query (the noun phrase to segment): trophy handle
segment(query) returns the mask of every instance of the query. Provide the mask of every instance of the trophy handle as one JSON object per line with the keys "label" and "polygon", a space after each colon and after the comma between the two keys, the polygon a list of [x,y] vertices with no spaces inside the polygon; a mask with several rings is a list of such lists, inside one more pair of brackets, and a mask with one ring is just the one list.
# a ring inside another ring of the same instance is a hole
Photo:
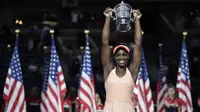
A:
{"label": "trophy handle", "polygon": [[110,15],[113,20],[116,20],[116,16],[114,15],[113,17],[113,13],[115,13],[115,10],[113,9],[109,10],[112,11],[112,14]]}
{"label": "trophy handle", "polygon": [[130,19],[132,20],[130,21],[134,22],[135,20],[133,13],[133,9],[131,9],[131,17],[134,17]]}

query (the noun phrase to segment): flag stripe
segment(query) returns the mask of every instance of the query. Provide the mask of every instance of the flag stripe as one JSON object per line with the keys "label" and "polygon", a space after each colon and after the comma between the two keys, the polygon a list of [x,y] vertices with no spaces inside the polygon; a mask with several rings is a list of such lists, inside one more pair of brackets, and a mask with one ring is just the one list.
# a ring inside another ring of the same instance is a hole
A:
{"label": "flag stripe", "polygon": [[182,44],[182,48],[181,52],[180,61],[178,72],[177,81],[177,85],[176,85],[179,95],[178,93],[178,98],[181,102],[180,109],[181,111],[179,112],[192,112],[193,110],[192,104],[191,91],[190,81],[189,66],[187,54],[187,50],[185,42],[185,40],[183,40]]}
{"label": "flag stripe", "polygon": [[[19,110],[20,105],[21,105],[23,100],[19,100],[19,98],[22,96],[20,95],[21,96],[18,95],[15,99],[14,103],[13,104],[12,111],[16,110],[14,109]],[[19,89],[18,94],[21,94],[22,90],[23,90],[22,86],[20,84],[16,84],[19,85]],[[19,105],[16,104],[19,103]]]}
{"label": "flag stripe", "polygon": [[135,88],[133,92],[134,92],[134,96],[135,96],[138,103],[137,104],[137,111],[142,112],[154,112],[154,104],[152,99],[152,95],[150,86],[150,82],[148,77],[148,73],[145,60],[143,51],[142,53],[142,63],[140,67],[140,71],[139,71],[137,79]]}
{"label": "flag stripe", "polygon": [[81,74],[80,81],[80,85],[78,94],[79,98],[79,103],[78,103],[80,108],[76,108],[81,110],[76,110],[79,112],[96,112],[96,103],[95,98],[96,100],[95,93],[96,95],[94,84],[94,78],[92,72],[92,66],[91,62],[90,49],[89,44],[88,37],[86,37],[86,44],[83,61]]}
{"label": "flag stripe", "polygon": [[59,59],[56,49],[54,39],[54,37],[51,38],[52,42],[51,55],[50,61],[50,65],[47,57],[45,58],[44,73],[44,77],[43,86],[41,94],[41,98],[42,100],[40,106],[40,108],[41,112],[64,112],[64,99],[63,99],[67,91],[65,82],[62,70]]}
{"label": "flag stripe", "polygon": [[158,75],[157,79],[158,77],[157,82],[157,92],[156,96],[157,94],[156,98],[157,108],[157,112],[165,112],[165,103],[164,103],[167,96],[167,87],[166,78],[166,74],[164,72],[164,67],[162,57],[162,48],[160,45],[160,49],[159,62]]}
{"label": "flag stripe", "polygon": [[3,111],[7,112],[25,112],[26,110],[26,104],[25,99],[24,88],[23,84],[21,68],[19,56],[18,49],[18,38],[17,36],[15,47],[13,52],[12,57],[9,68],[8,67],[8,72],[5,83],[3,96],[5,104],[5,109],[7,109]]}

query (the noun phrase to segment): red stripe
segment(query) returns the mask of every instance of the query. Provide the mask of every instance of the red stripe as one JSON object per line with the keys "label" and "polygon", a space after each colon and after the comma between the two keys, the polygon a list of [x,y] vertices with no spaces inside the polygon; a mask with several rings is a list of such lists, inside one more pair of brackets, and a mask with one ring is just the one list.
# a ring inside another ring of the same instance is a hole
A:
{"label": "red stripe", "polygon": [[93,97],[93,102],[96,102],[93,104],[96,104],[92,106],[95,106],[97,109],[96,98],[96,93],[95,88],[94,75],[92,73],[92,86],[94,87],[92,87],[94,91],[93,92],[94,97],[93,95],[94,99]]}
{"label": "red stripe", "polygon": [[64,77],[62,72],[58,72],[57,76],[58,80],[59,88],[60,86],[61,96],[66,94],[66,90],[67,91],[65,87],[62,91],[61,86],[64,85],[65,85],[65,80],[60,80],[60,77]]}
{"label": "red stripe", "polygon": [[[10,112],[12,112],[16,111],[16,106],[17,108],[18,104],[20,107],[18,111],[21,112],[24,110],[26,103],[25,104],[25,99],[21,99],[22,100],[23,100],[21,105],[20,106],[19,104],[19,99],[20,101],[19,97],[20,99],[21,95],[24,95],[24,88],[21,82],[19,83],[20,85],[20,87],[17,94],[15,95],[14,92],[17,85],[17,82],[20,82],[18,81],[14,79],[13,79],[14,81],[12,85],[11,86],[8,82],[5,84],[5,88],[4,89],[6,88],[7,89],[11,88],[8,94],[8,97],[4,92],[4,97],[6,101],[6,104],[9,104],[11,100],[10,100],[13,95],[14,95],[17,97],[14,99],[14,103],[12,103],[12,105],[6,105],[8,106],[11,108]],[[7,79],[8,77],[10,82],[11,77],[9,76],[12,76],[8,74]],[[9,106],[13,106],[11,107]]]}
{"label": "red stripe", "polygon": [[80,98],[79,100],[80,104],[80,108],[82,103],[84,107],[85,109],[86,107],[89,111],[90,112],[91,112],[91,108],[90,107],[84,100]]}
{"label": "red stripe", "polygon": [[[92,105],[92,99],[89,94],[90,93],[92,93],[92,89],[88,81],[86,80],[82,77],[82,81],[90,88],[90,91],[85,91],[83,87],[82,86],[81,84],[80,87],[80,92],[82,92],[90,101]],[[81,100],[81,97],[80,98]],[[84,100],[84,99],[83,98],[83,100]]]}
{"label": "red stripe", "polygon": [[161,110],[160,108],[159,112],[163,112],[165,109],[166,108],[164,104],[163,103]]}
{"label": "red stripe", "polygon": [[92,93],[93,91],[94,83],[94,79],[91,79],[92,83],[91,81],[92,85],[90,85],[88,81],[82,76],[81,79],[83,82],[84,83],[89,87],[90,91],[85,91],[83,87],[82,86],[81,84],[79,90],[79,91],[83,93],[89,100],[92,106],[92,107],[89,106],[89,102],[85,102],[83,98],[82,100],[81,96],[79,100],[80,101],[80,105],[83,105],[84,106],[84,110],[87,109],[91,112],[93,110],[91,110],[94,105],[93,104],[93,99],[94,101],[96,100],[91,98],[93,97],[90,97],[89,93],[93,94],[97,94],[96,93]]}
{"label": "red stripe", "polygon": [[24,99],[20,108],[20,111],[18,112],[22,112],[23,111],[26,104],[26,103]]}
{"label": "red stripe", "polygon": [[[177,84],[179,85],[177,89],[177,91],[182,93],[186,98],[186,101],[183,100],[182,97],[179,96],[179,100],[180,99],[187,105],[192,109],[192,101],[190,101],[189,97],[190,97],[192,96],[187,96],[185,89],[184,89],[181,87],[180,86],[181,84],[185,86],[185,88],[186,86],[189,91],[187,92],[190,92],[191,89],[190,86],[190,84],[182,78],[180,74],[182,73],[178,72],[178,77],[181,78],[177,80]],[[182,109],[181,107],[181,111],[184,111]],[[192,93],[189,93],[189,95],[190,94]]]}
{"label": "red stripe", "polygon": [[138,103],[138,105],[140,112],[142,112],[142,108]]}
{"label": "red stripe", "polygon": [[[47,92],[48,91],[44,92],[45,97],[43,98],[42,99],[42,100],[46,100],[45,99],[49,102],[50,106],[53,110],[49,110],[52,111],[56,112],[58,108],[59,109],[59,111],[61,106],[61,111],[64,112],[64,95],[65,95],[67,90],[66,87],[62,89],[60,89],[62,88],[60,87],[64,85],[65,87],[65,80],[63,79],[64,80],[60,80],[60,76],[61,77],[65,78],[64,77],[62,71],[60,72],[58,72],[56,76],[57,76],[57,80],[58,82],[56,86],[56,88],[60,90],[59,91],[57,95],[57,91],[56,93],[57,90],[55,92],[49,82],[48,80],[48,87],[50,94],[52,94],[55,100],[56,100],[56,104],[59,104],[57,105],[53,105],[52,98],[51,98],[48,96]],[[47,112],[48,112],[48,108],[46,103],[44,102],[46,101],[42,101],[41,104]],[[59,93],[60,95],[60,97],[58,97],[58,95]],[[60,100],[60,104],[59,102]]]}
{"label": "red stripe", "polygon": [[51,85],[50,86],[50,82],[48,86],[48,87],[51,94],[52,94],[58,104],[58,97],[56,93],[54,92],[57,90],[54,91]]}
{"label": "red stripe", "polygon": [[[62,112],[64,112],[64,97],[67,91],[66,87],[62,89],[61,86],[64,85],[65,87],[65,80],[64,79],[63,72],[58,72],[57,77],[59,77],[58,79],[60,90],[60,94],[61,98],[60,99],[61,104]],[[60,76],[61,77],[63,77],[63,80],[60,80]]]}
{"label": "red stripe", "polygon": [[[88,92],[86,91],[81,87],[80,88],[80,92],[81,92],[89,99],[91,104],[92,104],[92,100],[89,94],[88,95],[89,90]],[[81,96],[80,99],[82,99]],[[84,99],[83,98],[83,100],[84,100]]]}
{"label": "red stripe", "polygon": [[59,72],[57,76],[58,78],[59,76],[58,80],[58,84],[60,89],[60,96],[59,100],[60,98],[62,112],[64,112],[64,95],[65,95],[67,90],[66,89],[65,87],[62,91],[61,86],[64,85],[65,85],[65,80],[60,80],[60,76],[61,77],[65,78],[64,77],[62,72]]}
{"label": "red stripe", "polygon": [[15,79],[14,82],[11,86],[10,84],[11,89],[8,96],[8,105],[10,103],[10,99],[12,96],[16,86],[17,81]]}
{"label": "red stripe", "polygon": [[[165,89],[162,94],[159,100],[159,103],[163,101],[164,99],[164,97],[167,91],[167,89]],[[164,87],[164,86],[163,85],[163,87]],[[162,89],[161,88],[161,90],[162,90]]]}
{"label": "red stripe", "polygon": [[92,89],[92,88],[87,80],[83,77],[81,79],[90,89],[91,91]]}
{"label": "red stripe", "polygon": [[[9,94],[10,93],[6,94],[4,92],[3,97],[5,99],[5,103],[8,104],[9,98]],[[9,89],[9,85],[10,85],[7,81],[4,88],[5,90],[5,87],[8,91]],[[8,74],[6,80],[6,81],[9,80],[9,82],[11,77],[10,76],[12,75]]]}
{"label": "red stripe", "polygon": [[[150,108],[153,103],[152,96],[150,96],[149,102],[147,99],[147,95],[152,93],[151,92],[150,86],[149,84],[147,88],[146,86],[146,82],[148,81],[150,84],[149,80],[147,80],[144,84],[145,88],[144,92],[145,94],[146,107],[147,105],[146,109],[147,107],[147,112],[151,111],[150,110]],[[154,108],[154,107],[153,106],[153,108]]]}
{"label": "red stripe", "polygon": [[156,88],[156,103],[160,102],[158,98],[160,91],[160,86],[159,81],[157,81]]}
{"label": "red stripe", "polygon": [[55,106],[54,106],[47,93],[45,91],[45,94],[44,94],[48,101],[50,105],[53,110],[53,112],[56,112],[57,111]]}
{"label": "red stripe", "polygon": [[147,97],[148,93],[149,95],[150,89],[149,84],[147,88],[145,86],[144,94],[145,92],[145,99],[148,110],[149,110],[150,105],[151,107],[152,101],[152,96],[148,102]]}
{"label": "red stripe", "polygon": [[9,84],[6,83],[5,86],[8,90],[9,88]]}
{"label": "red stripe", "polygon": [[189,91],[191,89],[189,84],[188,83],[188,82],[183,79],[182,80],[181,78],[180,83],[184,83],[182,84],[185,85],[188,89]]}
{"label": "red stripe", "polygon": [[[185,97],[186,95],[186,100],[188,100],[184,103],[189,104],[190,107],[192,107],[192,105],[190,99],[188,97],[190,96],[187,96],[186,91],[180,87],[178,90],[178,92],[180,92],[184,94]],[[189,91],[190,89],[190,87],[188,83],[182,79],[181,80],[180,82],[184,84],[182,85],[186,85],[184,86],[188,88]]]}
{"label": "red stripe", "polygon": [[7,77],[8,78],[10,79],[11,78],[11,74],[8,74]]}
{"label": "red stripe", "polygon": [[[20,96],[23,94],[21,94],[23,89],[21,83],[20,86],[19,90],[17,94],[17,97],[16,97],[12,107],[11,112],[13,111],[14,112],[16,107],[17,106],[19,102],[18,103]],[[17,81],[16,80],[16,82],[17,82]]]}
{"label": "red stripe", "polygon": [[[44,108],[46,111],[47,112],[48,112],[47,106],[46,105],[42,99],[41,104]],[[42,111],[42,110],[41,109],[41,111]]]}
{"label": "red stripe", "polygon": [[[158,103],[158,108],[157,106],[158,112],[162,112],[165,108],[165,104],[161,102],[164,102],[165,98],[166,97],[164,97],[167,91],[167,90],[166,88],[159,100],[160,101],[156,103]],[[163,87],[164,87],[164,86],[163,85]],[[161,104],[162,104],[162,105],[161,106]],[[160,107],[162,108],[159,108]],[[159,109],[160,109],[160,110],[159,111]]]}
{"label": "red stripe", "polygon": [[8,96],[5,94],[3,94],[3,98],[5,99],[5,103],[7,106],[8,102]]}
{"label": "red stripe", "polygon": [[[145,96],[143,91],[142,90],[141,86],[139,84],[138,88],[142,98],[142,99],[145,104]],[[142,83],[144,84],[143,81]]]}
{"label": "red stripe", "polygon": [[[186,99],[185,105],[186,104],[188,104],[190,108],[191,106],[192,108],[191,102],[186,94],[186,93],[183,89],[179,89],[179,93],[180,92],[185,95]],[[181,99],[183,98],[178,97]],[[183,101],[184,101],[184,100],[183,99]]]}
{"label": "red stripe", "polygon": [[[142,90],[140,83],[139,84],[140,80],[138,83],[139,83],[137,86],[137,87],[139,90],[139,94],[141,95],[142,99],[142,101],[140,101],[138,98],[138,106],[140,110],[140,112],[142,112],[142,108],[139,102],[145,102],[144,103],[145,105],[146,102],[144,92]],[[141,80],[143,84],[145,83]],[[147,107],[146,110],[148,110]],[[144,91],[145,91],[145,90],[144,89]]]}

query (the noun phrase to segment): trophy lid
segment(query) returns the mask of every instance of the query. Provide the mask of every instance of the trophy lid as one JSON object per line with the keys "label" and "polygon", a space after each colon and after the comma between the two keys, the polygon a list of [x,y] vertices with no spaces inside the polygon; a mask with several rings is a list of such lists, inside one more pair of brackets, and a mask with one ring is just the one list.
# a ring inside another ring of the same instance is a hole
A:
{"label": "trophy lid", "polygon": [[118,8],[121,8],[126,9],[126,8],[130,10],[132,10],[132,7],[128,4],[126,3],[122,0],[121,3],[117,4],[114,8],[114,11],[117,11]]}

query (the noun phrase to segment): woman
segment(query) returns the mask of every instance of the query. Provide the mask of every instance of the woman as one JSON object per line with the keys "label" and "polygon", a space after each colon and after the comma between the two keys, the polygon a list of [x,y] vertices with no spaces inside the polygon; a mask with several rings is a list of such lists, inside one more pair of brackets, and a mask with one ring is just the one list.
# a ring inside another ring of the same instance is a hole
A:
{"label": "woman", "polygon": [[178,112],[178,101],[176,95],[176,90],[174,86],[170,84],[168,86],[167,94],[168,94],[165,100],[166,111],[164,112]]}
{"label": "woman", "polygon": [[104,14],[106,18],[102,34],[102,64],[104,73],[104,77],[106,93],[106,100],[104,110],[104,112],[135,112],[134,109],[134,105],[132,101],[132,95],[134,87],[134,82],[137,75],[138,74],[141,62],[141,46],[142,36],[140,22],[141,14],[139,10],[134,10],[133,13],[135,20],[135,35],[134,39],[135,45],[133,54],[133,61],[132,59],[129,63],[130,57],[130,50],[126,44],[120,44],[113,49],[113,63],[111,58],[110,57],[109,37],[110,35],[110,26],[111,16],[112,12],[110,8],[107,8],[104,12]]}

